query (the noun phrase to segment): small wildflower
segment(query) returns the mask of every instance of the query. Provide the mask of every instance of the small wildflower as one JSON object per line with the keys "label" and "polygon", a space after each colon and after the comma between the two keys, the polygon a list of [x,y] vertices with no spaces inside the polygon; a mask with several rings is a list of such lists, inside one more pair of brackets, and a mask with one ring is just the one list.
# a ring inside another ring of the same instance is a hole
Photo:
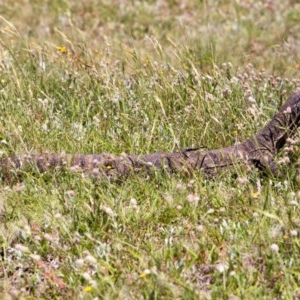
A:
{"label": "small wildflower", "polygon": [[257,192],[252,192],[251,194],[252,198],[257,199],[260,195],[260,191],[255,191]]}
{"label": "small wildflower", "polygon": [[283,164],[284,165],[289,163],[290,161],[289,157],[285,156],[287,157],[284,157],[278,161],[278,164]]}
{"label": "small wildflower", "polygon": [[108,206],[104,205],[103,205],[99,208],[108,215],[112,217],[116,215],[115,214],[112,209]]}
{"label": "small wildflower", "polygon": [[233,66],[231,62],[227,62],[227,68],[231,69]]}
{"label": "small wildflower", "polygon": [[223,89],[222,94],[223,92],[223,96],[226,98],[229,97],[232,93],[231,89],[229,87],[225,87],[227,88]]}
{"label": "small wildflower", "polygon": [[16,244],[14,247],[15,249],[20,251],[23,252],[27,252],[27,253],[31,251],[28,249],[29,248],[25,246],[20,244]]}
{"label": "small wildflower", "polygon": [[[96,288],[97,286],[97,282],[94,280],[90,280],[90,282],[89,282],[92,288]],[[96,298],[93,299],[96,300]]]}
{"label": "small wildflower", "polygon": [[292,191],[288,193],[288,197],[291,199],[291,198],[295,198],[296,194],[296,193]]}
{"label": "small wildflower", "polygon": [[253,215],[254,218],[258,218],[259,216],[260,215],[256,212],[254,212]]}
{"label": "small wildflower", "polygon": [[57,46],[57,51],[61,53],[62,54],[66,54],[67,52],[67,48],[64,46],[59,46],[58,48]]}
{"label": "small wildflower", "polygon": [[56,213],[54,216],[56,220],[57,218],[57,220],[61,218],[63,216],[59,213]]}
{"label": "small wildflower", "polygon": [[75,262],[75,263],[78,267],[82,267],[84,264],[84,260],[82,259],[77,259]]}
{"label": "small wildflower", "polygon": [[290,106],[289,105],[283,113],[286,114],[290,114],[292,111]]}
{"label": "small wildflower", "polygon": [[292,145],[295,145],[299,143],[299,140],[297,139],[287,138],[286,142],[287,140],[287,144],[288,143]]}
{"label": "small wildflower", "polygon": [[293,146],[292,145],[284,148],[284,152],[288,152],[293,153],[295,151]]}
{"label": "small wildflower", "polygon": [[213,214],[214,212],[214,208],[213,210],[212,208],[208,210],[207,213],[208,214]]}
{"label": "small wildflower", "polygon": [[187,201],[190,203],[192,203],[194,200],[194,195],[193,194],[189,194],[187,197]]}
{"label": "small wildflower", "polygon": [[279,246],[278,245],[274,243],[274,245],[273,243],[270,247],[271,251],[276,252],[276,254],[279,250]]}
{"label": "small wildflower", "polygon": [[227,263],[218,263],[215,267],[217,271],[220,271],[218,272],[223,273],[228,270],[229,267]]}
{"label": "small wildflower", "polygon": [[176,209],[177,207],[177,210],[182,210],[183,207],[181,205],[177,205]]}
{"label": "small wildflower", "polygon": [[94,115],[96,116],[93,116],[93,121],[95,125],[99,125],[100,123],[100,118],[99,120],[98,116]]}
{"label": "small wildflower", "polygon": [[82,276],[85,280],[89,281],[93,280],[92,279],[89,273],[86,272],[82,274]]}
{"label": "small wildflower", "polygon": [[187,185],[188,188],[192,188],[194,186],[195,182],[195,180],[190,180],[188,184]]}
{"label": "small wildflower", "polygon": [[200,200],[200,197],[197,195],[194,196],[194,201],[197,202]]}
{"label": "small wildflower", "polygon": [[254,99],[252,96],[249,96],[246,100],[248,103],[252,105],[256,103],[255,97]]}
{"label": "small wildflower", "polygon": [[297,237],[298,233],[299,232],[295,229],[291,230],[290,231],[290,235],[293,237]]}
{"label": "small wildflower", "polygon": [[45,239],[50,242],[53,241],[53,236],[47,233],[45,233],[44,236]]}
{"label": "small wildflower", "polygon": [[93,265],[97,263],[97,259],[91,255],[89,254],[85,257],[85,261],[90,264]]}
{"label": "small wildflower", "polygon": [[92,286],[87,286],[84,288],[84,292],[86,292],[87,293],[92,291]]}
{"label": "small wildflower", "polygon": [[187,196],[187,201],[190,203],[197,203],[200,199],[200,197],[198,195],[190,194]]}
{"label": "small wildflower", "polygon": [[40,255],[34,254],[30,254],[30,257],[35,261],[40,261],[41,259]]}
{"label": "small wildflower", "polygon": [[185,190],[185,186],[181,183],[177,183],[176,185],[176,189],[179,190]]}
{"label": "small wildflower", "polygon": [[137,200],[135,198],[131,198],[130,201],[130,205],[134,207],[137,207]]}
{"label": "small wildflower", "polygon": [[290,205],[294,206],[298,206],[298,202],[295,200],[291,200],[290,203]]}
{"label": "small wildflower", "polygon": [[144,273],[141,273],[139,277],[141,278],[145,278],[147,275],[151,274],[151,271],[148,269],[146,269],[142,272]]}
{"label": "small wildflower", "polygon": [[230,80],[230,83],[233,84],[237,84],[239,80],[237,77],[233,76]]}
{"label": "small wildflower", "polygon": [[245,177],[238,177],[237,180],[238,183],[242,185],[247,183],[248,181],[249,180]]}
{"label": "small wildflower", "polygon": [[198,224],[196,228],[197,231],[199,232],[203,232],[204,230],[204,226],[202,224]]}
{"label": "small wildflower", "polygon": [[40,236],[41,235],[35,235],[34,238],[35,241],[41,241],[42,240]]}

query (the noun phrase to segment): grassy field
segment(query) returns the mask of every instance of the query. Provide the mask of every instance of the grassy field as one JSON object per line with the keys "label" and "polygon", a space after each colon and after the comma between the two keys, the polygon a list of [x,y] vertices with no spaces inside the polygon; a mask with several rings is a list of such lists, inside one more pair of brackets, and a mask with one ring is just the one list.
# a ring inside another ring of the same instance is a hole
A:
{"label": "grassy field", "polygon": [[[0,148],[2,156],[47,152],[136,154],[160,151],[175,151],[182,147],[201,146],[209,149],[225,147],[250,137],[266,123],[293,90],[300,86],[300,1],[285,0],[265,1],[127,1],[123,0],[105,1],[88,0],[84,1],[20,1],[2,0],[0,4]],[[279,178],[265,177],[255,170],[224,174],[210,181],[195,172],[189,179],[180,174],[170,176],[158,173],[152,177],[134,175],[125,182],[114,183],[56,170],[40,174],[29,172],[13,183],[0,181],[0,299],[300,299],[300,201],[299,146],[292,145],[278,156],[282,174]]]}

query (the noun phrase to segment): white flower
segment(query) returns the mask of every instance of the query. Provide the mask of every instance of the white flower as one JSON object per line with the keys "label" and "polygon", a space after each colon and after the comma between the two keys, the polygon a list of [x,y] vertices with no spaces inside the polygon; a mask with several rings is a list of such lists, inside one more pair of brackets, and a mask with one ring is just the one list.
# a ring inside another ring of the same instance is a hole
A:
{"label": "white flower", "polygon": [[30,252],[30,249],[29,251],[28,247],[25,246],[20,244],[16,244],[14,247],[15,249],[20,251],[23,252]]}
{"label": "white flower", "polygon": [[237,180],[239,184],[244,184],[248,182],[248,179],[245,177],[238,177]]}
{"label": "white flower", "polygon": [[190,194],[187,196],[187,201],[190,203],[196,202],[197,203],[200,199],[200,197],[198,195]]}
{"label": "white flower", "polygon": [[298,231],[295,229],[291,230],[290,229],[290,234],[292,237],[296,237],[298,235]]}
{"label": "white flower", "polygon": [[152,273],[151,272],[151,270],[147,269],[145,269],[143,273],[148,274]]}
{"label": "white flower", "polygon": [[199,232],[203,232],[204,230],[204,226],[201,224],[200,224],[196,226],[196,230]]}
{"label": "white flower", "polygon": [[130,201],[130,205],[134,207],[138,206],[137,205],[137,200],[135,198],[131,198]]}
{"label": "white flower", "polygon": [[59,212],[54,215],[55,219],[60,219],[62,216]]}
{"label": "white flower", "polygon": [[42,260],[41,259],[40,255],[34,254],[30,254],[30,256],[33,260],[38,261]]}
{"label": "white flower", "polygon": [[187,187],[192,188],[194,186],[195,182],[195,180],[190,180],[188,184],[187,183]]}
{"label": "white flower", "polygon": [[245,100],[250,104],[255,104],[256,102],[255,98],[254,98],[251,96],[250,96]]}
{"label": "white flower", "polygon": [[217,263],[215,267],[217,271],[220,271],[218,272],[223,273],[228,270],[229,267],[227,263]]}
{"label": "white flower", "polygon": [[82,276],[85,280],[89,281],[93,280],[92,279],[89,273],[86,272],[82,274]]}
{"label": "white flower", "polygon": [[187,197],[187,201],[190,203],[192,203],[194,200],[194,195],[193,194],[189,194]]}
{"label": "white flower", "polygon": [[298,206],[298,202],[295,200],[291,200],[290,203],[290,205],[294,206]]}
{"label": "white flower", "polygon": [[46,234],[45,232],[44,237],[47,241],[51,241],[50,242],[54,240],[53,236],[47,233]]}
{"label": "white flower", "polygon": [[116,215],[110,207],[105,205],[101,205],[100,209],[108,215],[112,217]]}
{"label": "white flower", "polygon": [[181,183],[180,182],[176,184],[176,189],[179,190],[185,190],[186,187]]}
{"label": "white flower", "polygon": [[85,257],[85,261],[90,264],[93,265],[97,263],[97,259],[91,255],[89,254]]}
{"label": "white flower", "polygon": [[272,251],[277,253],[279,250],[279,246],[278,245],[274,243],[274,244],[271,245],[270,248]]}
{"label": "white flower", "polygon": [[78,267],[82,267],[84,264],[84,260],[82,259],[77,259],[75,262],[75,263]]}

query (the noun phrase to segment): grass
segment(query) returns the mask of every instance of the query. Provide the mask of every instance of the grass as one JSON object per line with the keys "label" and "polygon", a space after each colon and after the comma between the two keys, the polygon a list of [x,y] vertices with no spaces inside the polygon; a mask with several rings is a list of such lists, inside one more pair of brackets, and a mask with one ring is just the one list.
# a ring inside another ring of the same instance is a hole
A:
{"label": "grass", "polygon": [[[201,146],[211,149],[227,146],[251,136],[265,124],[291,92],[299,86],[299,4],[295,1],[222,1],[156,1],[68,1],[48,1],[41,5],[39,1],[2,1],[0,5],[0,123],[1,156],[48,152],[93,153],[145,153],[159,151],[175,151],[180,147]],[[14,184],[0,183],[0,296],[6,299],[224,299],[295,299],[300,296],[299,225],[300,178],[298,172],[299,146],[289,147],[290,164],[282,164],[280,178],[266,177],[255,171],[237,170],[209,181],[196,172],[189,179],[179,174],[172,176],[158,173],[151,177],[135,175],[125,182],[111,183],[56,170],[42,174],[27,172]],[[285,163],[286,151],[278,159]]]}

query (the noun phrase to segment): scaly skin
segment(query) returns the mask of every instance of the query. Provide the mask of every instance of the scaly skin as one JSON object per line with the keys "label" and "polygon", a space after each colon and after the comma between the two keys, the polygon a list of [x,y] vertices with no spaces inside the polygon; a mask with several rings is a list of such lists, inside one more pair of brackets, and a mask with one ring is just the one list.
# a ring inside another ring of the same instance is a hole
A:
{"label": "scaly skin", "polygon": [[229,167],[239,164],[253,165],[261,169],[267,169],[276,175],[277,168],[273,158],[278,152],[285,145],[287,138],[292,137],[295,133],[300,124],[300,91],[297,91],[289,98],[279,111],[263,129],[252,138],[233,146],[214,150],[202,151],[198,149],[188,148],[180,152],[170,153],[159,152],[150,154],[140,155],[127,155],[115,156],[111,154],[88,155],[80,154],[50,154],[46,153],[34,155],[25,155],[18,157],[4,158],[0,160],[0,168],[3,178],[10,180],[10,178],[21,170],[26,170],[30,167],[35,167],[41,172],[57,167],[67,168],[71,171],[79,171],[100,178],[104,176],[113,179],[126,177],[131,174],[144,170],[149,173],[158,170],[164,170],[169,173],[174,172],[181,172],[188,174],[193,170],[198,170],[211,177],[215,176],[219,172]]}

